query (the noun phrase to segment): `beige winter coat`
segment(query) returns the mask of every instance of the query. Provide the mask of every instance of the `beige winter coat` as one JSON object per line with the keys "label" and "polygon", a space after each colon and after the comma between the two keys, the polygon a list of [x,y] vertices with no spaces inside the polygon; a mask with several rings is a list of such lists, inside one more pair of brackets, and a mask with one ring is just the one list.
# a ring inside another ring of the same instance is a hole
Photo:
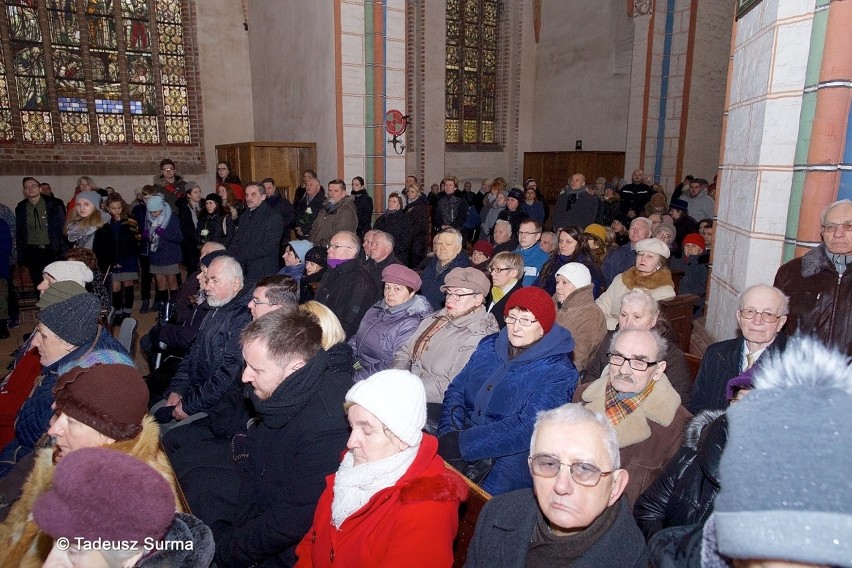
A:
{"label": "beige winter coat", "polygon": [[493,315],[486,312],[484,307],[479,307],[474,312],[449,321],[431,338],[419,358],[414,358],[413,354],[417,341],[438,318],[447,317],[445,308],[425,318],[404,346],[396,353],[393,364],[393,368],[409,370],[423,380],[428,403],[443,403],[444,393],[450,383],[466,364],[482,338],[500,330]]}

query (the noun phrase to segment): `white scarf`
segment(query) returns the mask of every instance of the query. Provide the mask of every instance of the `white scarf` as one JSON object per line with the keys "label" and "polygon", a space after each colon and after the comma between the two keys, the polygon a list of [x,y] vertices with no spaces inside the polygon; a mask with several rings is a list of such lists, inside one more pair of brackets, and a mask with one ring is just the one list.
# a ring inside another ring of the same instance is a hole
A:
{"label": "white scarf", "polygon": [[334,495],[331,507],[332,524],[338,529],[348,517],[362,508],[376,493],[385,488],[393,486],[407,471],[413,462],[419,449],[419,444],[384,459],[355,466],[352,452],[347,452],[335,477],[334,484]]}

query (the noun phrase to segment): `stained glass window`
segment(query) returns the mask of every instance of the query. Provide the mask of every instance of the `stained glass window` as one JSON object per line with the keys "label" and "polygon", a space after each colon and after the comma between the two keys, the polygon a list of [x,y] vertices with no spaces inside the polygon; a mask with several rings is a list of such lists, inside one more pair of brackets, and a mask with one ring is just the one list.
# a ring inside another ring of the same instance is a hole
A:
{"label": "stained glass window", "polygon": [[164,140],[169,144],[191,144],[190,111],[190,89],[188,85],[183,14],[184,0],[3,0],[1,17],[9,27],[8,40],[0,40],[0,69],[6,70],[5,61],[10,61],[13,74],[0,73],[0,141],[20,141],[26,144],[47,144],[57,142],[69,144],[159,144]]}
{"label": "stained glass window", "polygon": [[446,101],[445,140],[447,144],[497,144],[496,131],[496,110],[500,0],[447,0],[446,23]]}

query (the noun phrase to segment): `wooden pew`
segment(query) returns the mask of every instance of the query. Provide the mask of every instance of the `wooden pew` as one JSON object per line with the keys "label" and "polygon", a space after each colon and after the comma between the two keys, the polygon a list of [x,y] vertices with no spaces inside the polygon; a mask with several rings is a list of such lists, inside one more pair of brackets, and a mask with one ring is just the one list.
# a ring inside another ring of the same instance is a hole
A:
{"label": "wooden pew", "polygon": [[660,315],[668,321],[672,326],[678,337],[678,344],[684,353],[688,353],[690,350],[692,329],[693,325],[693,313],[694,301],[699,298],[693,294],[684,294],[665,300],[659,301]]}
{"label": "wooden pew", "polygon": [[461,504],[459,515],[459,528],[454,544],[454,559],[453,568],[462,568],[466,561],[468,547],[473,537],[478,516],[485,504],[492,496],[475,484],[453,467],[445,462],[445,466],[464,479],[468,487],[468,497],[466,502]]}

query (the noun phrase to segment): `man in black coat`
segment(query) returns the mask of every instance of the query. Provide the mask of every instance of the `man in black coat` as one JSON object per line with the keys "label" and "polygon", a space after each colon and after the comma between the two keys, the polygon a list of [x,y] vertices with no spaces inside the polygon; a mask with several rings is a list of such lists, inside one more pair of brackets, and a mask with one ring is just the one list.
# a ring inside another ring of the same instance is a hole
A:
{"label": "man in black coat", "polygon": [[[345,395],[352,383],[352,355],[349,346],[339,344],[326,351],[321,348],[322,330],[312,316],[296,310],[280,309],[269,313],[252,322],[241,335],[240,342],[246,365],[241,381],[256,418],[227,444],[178,448],[176,451],[201,452],[208,456],[219,455],[219,459],[198,464],[196,471],[179,477],[194,514],[211,527],[216,541],[216,562],[220,567],[271,566],[294,566],[296,546],[311,526],[316,505],[325,487],[325,478],[337,469],[349,435],[349,429],[343,406]],[[219,501],[211,499],[211,494],[218,495]]]}
{"label": "man in black coat", "polygon": [[[367,232],[372,237],[368,240],[365,234],[364,245],[366,259],[363,264],[372,275],[377,284],[378,289],[383,291],[384,285],[382,278],[382,271],[388,266],[392,264],[402,264],[394,254],[394,249],[395,245],[393,236],[383,231],[375,229]],[[368,251],[368,242],[370,243]]]}
{"label": "man in black coat", "polygon": [[329,308],[338,318],[348,338],[355,334],[366,311],[382,297],[382,290],[370,272],[363,264],[359,257],[360,249],[360,242],[356,234],[348,231],[340,231],[333,236],[328,247],[328,261],[329,267],[322,279],[314,299]]}
{"label": "man in black coat", "polygon": [[242,265],[246,283],[251,287],[264,276],[275,274],[279,271],[280,245],[284,228],[283,217],[265,202],[266,196],[261,186],[256,183],[249,183],[245,189],[246,208],[240,216],[236,232],[228,248],[229,251]]}
{"label": "man in black coat", "polygon": [[624,186],[619,192],[621,197],[620,204],[620,212],[631,219],[643,216],[645,206],[648,202],[653,194],[653,188],[643,182],[644,174],[642,170],[638,169],[633,171],[632,176],[632,183]]}
{"label": "man in black coat", "polygon": [[728,406],[725,395],[727,382],[758,362],[759,358],[768,350],[783,351],[786,344],[786,335],[780,333],[786,321],[789,309],[787,296],[777,288],[765,285],[756,285],[746,289],[739,297],[739,308],[736,314],[738,325],[743,335],[734,339],[719,342],[709,346],[704,355],[694,384],[692,398],[689,407],[690,412],[694,414],[707,409],[723,410]]}
{"label": "man in black coat", "polygon": [[234,393],[239,393],[239,376],[242,370],[243,360],[237,340],[240,333],[251,319],[247,306],[252,288],[244,286],[240,265],[231,257],[223,256],[213,260],[208,269],[205,287],[208,311],[186,358],[181,363],[167,390],[168,395],[161,411],[161,405],[155,405],[152,410],[161,422],[168,422],[169,415],[178,422],[201,413],[207,413],[216,428],[222,423],[230,423],[237,406]]}
{"label": "man in black coat", "polygon": [[15,209],[18,263],[28,267],[34,288],[41,283],[43,270],[50,263],[61,259],[65,246],[65,240],[62,232],[65,221],[65,212],[58,200],[42,197],[40,183],[34,177],[23,177],[24,199],[18,203]]}
{"label": "man in black coat", "polygon": [[326,198],[325,192],[318,179],[314,177],[306,180],[305,185],[305,192],[300,197],[297,193],[296,208],[296,223],[295,230],[299,239],[306,239],[312,228],[313,224],[322,208]]}
{"label": "man in black coat", "polygon": [[295,226],[296,218],[296,213],[294,208],[286,196],[281,194],[275,184],[274,178],[267,178],[263,179],[262,183],[267,204],[282,217],[283,228],[282,244],[290,241],[290,233]]}
{"label": "man in black coat", "polygon": [[648,562],[644,538],[631,514],[623,492],[628,482],[628,472],[620,468],[620,459],[615,432],[607,418],[576,404],[568,404],[539,414],[532,437],[530,460],[534,489],[523,489],[496,496],[487,503],[479,514],[475,532],[467,553],[466,568],[522,568],[526,566],[551,566],[594,567],[611,566],[645,568]]}

